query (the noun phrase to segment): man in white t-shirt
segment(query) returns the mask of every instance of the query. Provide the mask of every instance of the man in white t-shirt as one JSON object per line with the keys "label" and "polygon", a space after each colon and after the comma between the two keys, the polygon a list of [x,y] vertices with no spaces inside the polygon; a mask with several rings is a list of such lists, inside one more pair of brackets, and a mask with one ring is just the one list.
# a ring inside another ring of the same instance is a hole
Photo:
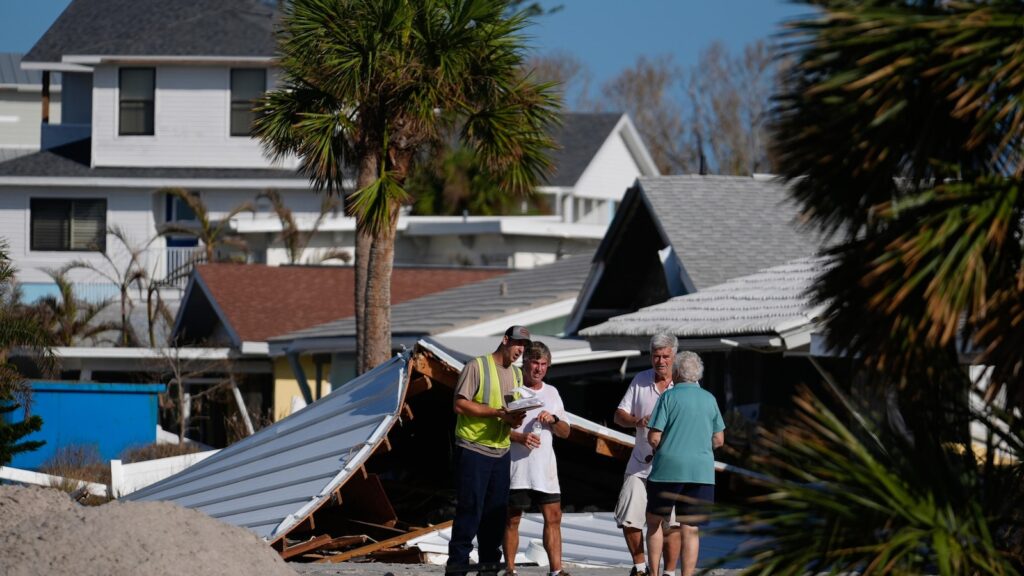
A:
{"label": "man in white t-shirt", "polygon": [[543,401],[543,405],[528,411],[522,423],[511,432],[511,486],[504,544],[506,575],[515,575],[515,558],[519,542],[518,529],[523,512],[535,504],[539,508],[544,519],[543,544],[548,557],[551,576],[568,576],[561,568],[561,523],[560,488],[554,451],[552,433],[561,438],[569,437],[570,425],[557,389],[543,382],[552,357],[547,346],[534,340],[526,348],[523,355],[523,373],[524,385]]}
{"label": "man in white t-shirt", "polygon": [[[646,524],[647,495],[646,490],[646,479],[650,472],[653,450],[648,440],[648,423],[661,394],[673,386],[672,369],[678,343],[677,337],[662,333],[653,336],[650,343],[651,369],[638,373],[631,382],[614,415],[614,423],[625,428],[635,428],[635,444],[626,466],[624,481],[615,510],[615,517],[618,525],[622,530],[634,564],[629,576],[647,576],[649,572],[645,559],[643,529]],[[665,541],[664,556],[666,571],[674,570],[678,559],[679,546],[673,541]],[[660,566],[649,566],[650,574],[657,576]],[[673,516],[670,520],[670,526],[679,526]],[[649,545],[664,544],[653,539]],[[667,532],[672,535],[678,531]]]}

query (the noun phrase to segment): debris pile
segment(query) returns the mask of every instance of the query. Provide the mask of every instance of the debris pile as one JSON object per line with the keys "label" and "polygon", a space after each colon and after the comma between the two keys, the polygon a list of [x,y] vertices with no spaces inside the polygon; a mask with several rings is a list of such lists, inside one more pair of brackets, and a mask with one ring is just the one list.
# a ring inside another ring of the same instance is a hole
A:
{"label": "debris pile", "polygon": [[34,487],[0,486],[0,564],[5,575],[65,574],[88,575],[137,574],[177,576],[207,574],[249,576],[294,576],[295,572],[262,540],[246,529],[225,524],[197,511],[162,502],[114,502],[94,507],[80,506],[59,490]]}

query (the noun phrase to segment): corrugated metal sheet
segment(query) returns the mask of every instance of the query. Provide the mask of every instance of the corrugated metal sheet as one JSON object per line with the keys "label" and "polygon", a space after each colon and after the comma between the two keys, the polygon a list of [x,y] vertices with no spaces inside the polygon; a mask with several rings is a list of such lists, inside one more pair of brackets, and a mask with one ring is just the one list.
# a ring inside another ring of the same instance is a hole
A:
{"label": "corrugated metal sheet", "polygon": [[364,464],[395,423],[405,394],[408,353],[396,357],[339,388],[329,395],[298,412],[221,451],[216,455],[176,475],[128,496],[127,500],[161,500],[196,509],[230,524],[247,528],[266,540],[276,540],[328,500],[333,492]]}
{"label": "corrugated metal sheet", "polygon": [[[624,541],[621,529],[617,528],[613,513],[609,512],[594,513],[563,513],[561,526],[563,563],[570,566],[599,567],[630,567],[632,562]],[[524,514],[520,524],[520,543],[516,558],[517,565],[534,562],[547,566],[547,559],[542,546],[543,521],[541,514]],[[714,523],[702,529],[699,563],[702,567],[734,551],[744,541],[738,536],[713,533],[719,525]],[[407,546],[416,546],[434,562],[443,563],[447,557],[451,529],[447,528],[409,541]]]}
{"label": "corrugated metal sheet", "polygon": [[693,294],[673,298],[663,303],[644,308],[636,312],[615,317],[603,323],[581,330],[580,334],[588,339],[613,336],[650,336],[659,332],[669,332],[681,338],[693,338],[756,335],[774,335],[813,324],[821,311],[821,306],[812,303],[808,292],[814,281],[828,266],[828,260],[821,258],[801,258],[782,265],[772,267],[750,275],[736,278]]}

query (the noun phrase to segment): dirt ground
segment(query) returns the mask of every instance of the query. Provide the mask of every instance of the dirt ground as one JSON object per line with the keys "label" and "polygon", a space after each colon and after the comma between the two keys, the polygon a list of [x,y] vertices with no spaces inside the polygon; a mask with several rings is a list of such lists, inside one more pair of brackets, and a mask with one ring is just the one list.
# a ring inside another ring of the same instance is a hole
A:
{"label": "dirt ground", "polygon": [[[292,564],[299,574],[321,576],[412,576],[422,574],[444,574],[444,566],[368,563],[356,563],[346,562],[334,565],[322,564]],[[573,576],[627,576],[630,570],[622,568],[579,568],[567,566],[563,569]],[[548,567],[520,567],[516,569],[521,576],[548,576]],[[739,574],[740,570],[715,570],[705,573],[711,576],[733,576]]]}

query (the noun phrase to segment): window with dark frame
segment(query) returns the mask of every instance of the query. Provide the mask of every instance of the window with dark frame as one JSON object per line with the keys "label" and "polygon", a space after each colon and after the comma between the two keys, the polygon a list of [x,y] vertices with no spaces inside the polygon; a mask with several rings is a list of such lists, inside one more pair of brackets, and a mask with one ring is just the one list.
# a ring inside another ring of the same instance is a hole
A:
{"label": "window with dark frame", "polygon": [[230,136],[251,136],[252,127],[256,114],[254,108],[255,101],[262,96],[266,89],[266,70],[261,68],[244,68],[240,69],[231,69],[230,89],[231,93]]}
{"label": "window with dark frame", "polygon": [[155,117],[155,68],[120,68],[119,73],[119,135],[154,135]]}
{"label": "window with dark frame", "polygon": [[30,249],[34,251],[92,251],[105,252],[107,203],[105,199],[72,199],[34,198],[30,201]]}

